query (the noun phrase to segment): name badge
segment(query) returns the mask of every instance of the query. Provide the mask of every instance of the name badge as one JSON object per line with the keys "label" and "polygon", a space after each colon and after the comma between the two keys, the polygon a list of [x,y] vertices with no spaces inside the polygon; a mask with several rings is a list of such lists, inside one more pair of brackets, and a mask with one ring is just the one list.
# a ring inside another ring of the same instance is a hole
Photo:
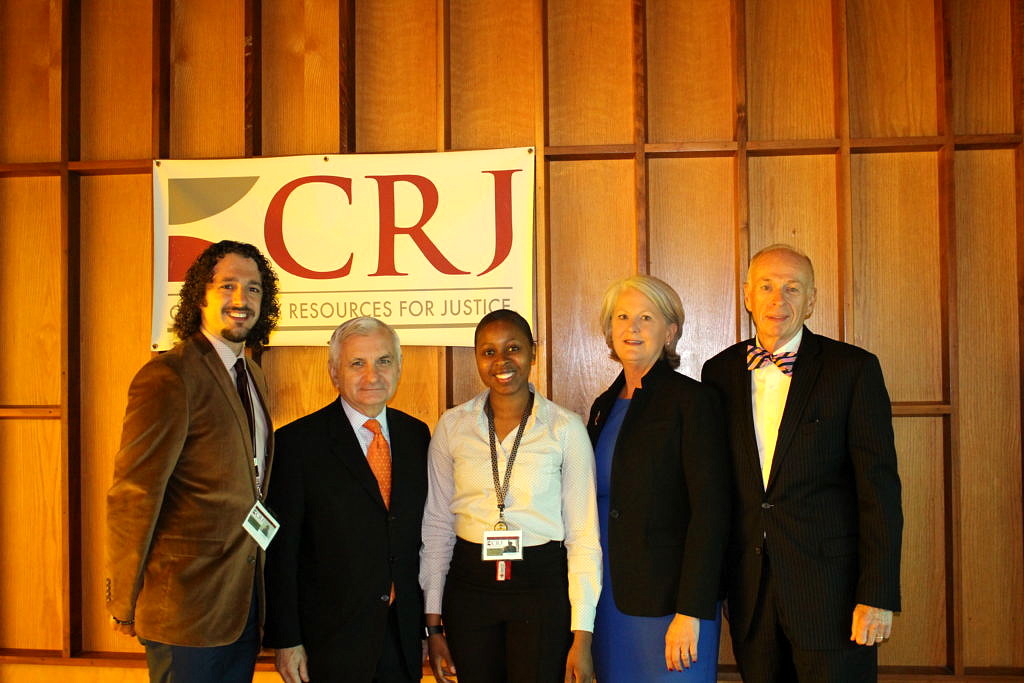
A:
{"label": "name badge", "polygon": [[519,560],[523,559],[523,530],[500,530],[484,531],[482,547],[482,560],[487,561]]}
{"label": "name badge", "polygon": [[247,515],[242,526],[259,545],[265,551],[273,538],[279,530],[279,523],[258,499]]}

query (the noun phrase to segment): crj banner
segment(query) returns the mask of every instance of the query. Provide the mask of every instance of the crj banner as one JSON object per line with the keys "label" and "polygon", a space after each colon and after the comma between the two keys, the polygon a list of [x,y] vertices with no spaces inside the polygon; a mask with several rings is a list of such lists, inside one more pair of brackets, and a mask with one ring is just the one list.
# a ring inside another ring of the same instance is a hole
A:
{"label": "crj banner", "polygon": [[154,160],[154,289],[152,340],[154,350],[170,348],[175,340],[170,328],[178,293],[189,264],[211,243],[227,238],[255,244],[272,262],[280,280],[281,319],[269,342],[273,345],[312,346],[325,344],[335,326],[352,317],[367,315],[383,319],[398,330],[403,344],[472,346],[473,327],[484,313],[499,308],[514,308],[532,322],[535,153],[532,147],[443,153],[305,156],[230,160]]}

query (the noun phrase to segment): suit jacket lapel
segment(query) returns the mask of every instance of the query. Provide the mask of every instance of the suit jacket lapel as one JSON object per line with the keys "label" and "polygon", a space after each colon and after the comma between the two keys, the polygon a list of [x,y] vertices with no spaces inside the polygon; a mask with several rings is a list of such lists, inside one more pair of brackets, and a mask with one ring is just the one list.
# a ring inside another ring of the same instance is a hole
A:
{"label": "suit jacket lapel", "polygon": [[805,326],[793,373],[785,407],[779,429],[777,442],[768,484],[769,488],[773,485],[781,461],[786,455],[805,410],[809,398],[816,383],[821,367],[820,344],[814,335]]}
{"label": "suit jacket lapel", "polygon": [[[254,493],[257,492],[256,478],[251,465],[254,458],[254,451],[248,425],[248,417],[240,399],[237,388],[219,356],[209,341],[201,332],[197,332],[192,337],[193,342],[213,380],[220,389],[224,397],[225,402],[230,406],[235,417],[241,441],[245,444],[245,456],[249,465],[250,477]],[[270,423],[268,418],[268,432]]]}
{"label": "suit jacket lapel", "polygon": [[329,448],[334,454],[350,472],[355,480],[365,489],[367,493],[384,508],[384,502],[376,478],[371,470],[353,429],[338,399],[336,399],[329,408],[327,416],[329,439]]}
{"label": "suit jacket lapel", "polygon": [[751,374],[746,365],[746,346],[754,340],[747,340],[738,345],[735,360],[728,364],[731,369],[730,380],[733,384],[730,395],[735,397],[741,404],[733,407],[735,414],[742,416],[739,427],[741,432],[740,441],[745,451],[742,461],[749,466],[748,476],[756,482],[758,488],[762,487],[760,459],[754,423],[752,395]]}

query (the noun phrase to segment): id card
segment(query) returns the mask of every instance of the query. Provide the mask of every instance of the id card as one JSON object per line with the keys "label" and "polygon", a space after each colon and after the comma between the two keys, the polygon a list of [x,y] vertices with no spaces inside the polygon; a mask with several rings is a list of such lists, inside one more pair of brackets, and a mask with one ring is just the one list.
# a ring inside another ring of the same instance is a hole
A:
{"label": "id card", "polygon": [[482,552],[482,560],[487,561],[512,560],[521,560],[523,556],[523,530],[499,530],[485,531],[483,535]]}
{"label": "id card", "polygon": [[279,523],[258,499],[248,514],[242,526],[259,545],[265,551],[273,538],[279,530]]}

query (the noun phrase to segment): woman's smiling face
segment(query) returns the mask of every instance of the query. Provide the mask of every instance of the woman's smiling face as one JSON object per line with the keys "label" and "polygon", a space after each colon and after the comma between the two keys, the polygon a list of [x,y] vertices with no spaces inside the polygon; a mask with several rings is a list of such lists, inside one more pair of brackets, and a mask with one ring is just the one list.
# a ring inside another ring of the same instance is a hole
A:
{"label": "woman's smiling face", "polygon": [[481,380],[493,393],[511,395],[530,390],[528,384],[530,371],[535,359],[535,349],[533,343],[519,326],[505,320],[495,320],[479,330],[476,336],[475,355],[478,370]]}

